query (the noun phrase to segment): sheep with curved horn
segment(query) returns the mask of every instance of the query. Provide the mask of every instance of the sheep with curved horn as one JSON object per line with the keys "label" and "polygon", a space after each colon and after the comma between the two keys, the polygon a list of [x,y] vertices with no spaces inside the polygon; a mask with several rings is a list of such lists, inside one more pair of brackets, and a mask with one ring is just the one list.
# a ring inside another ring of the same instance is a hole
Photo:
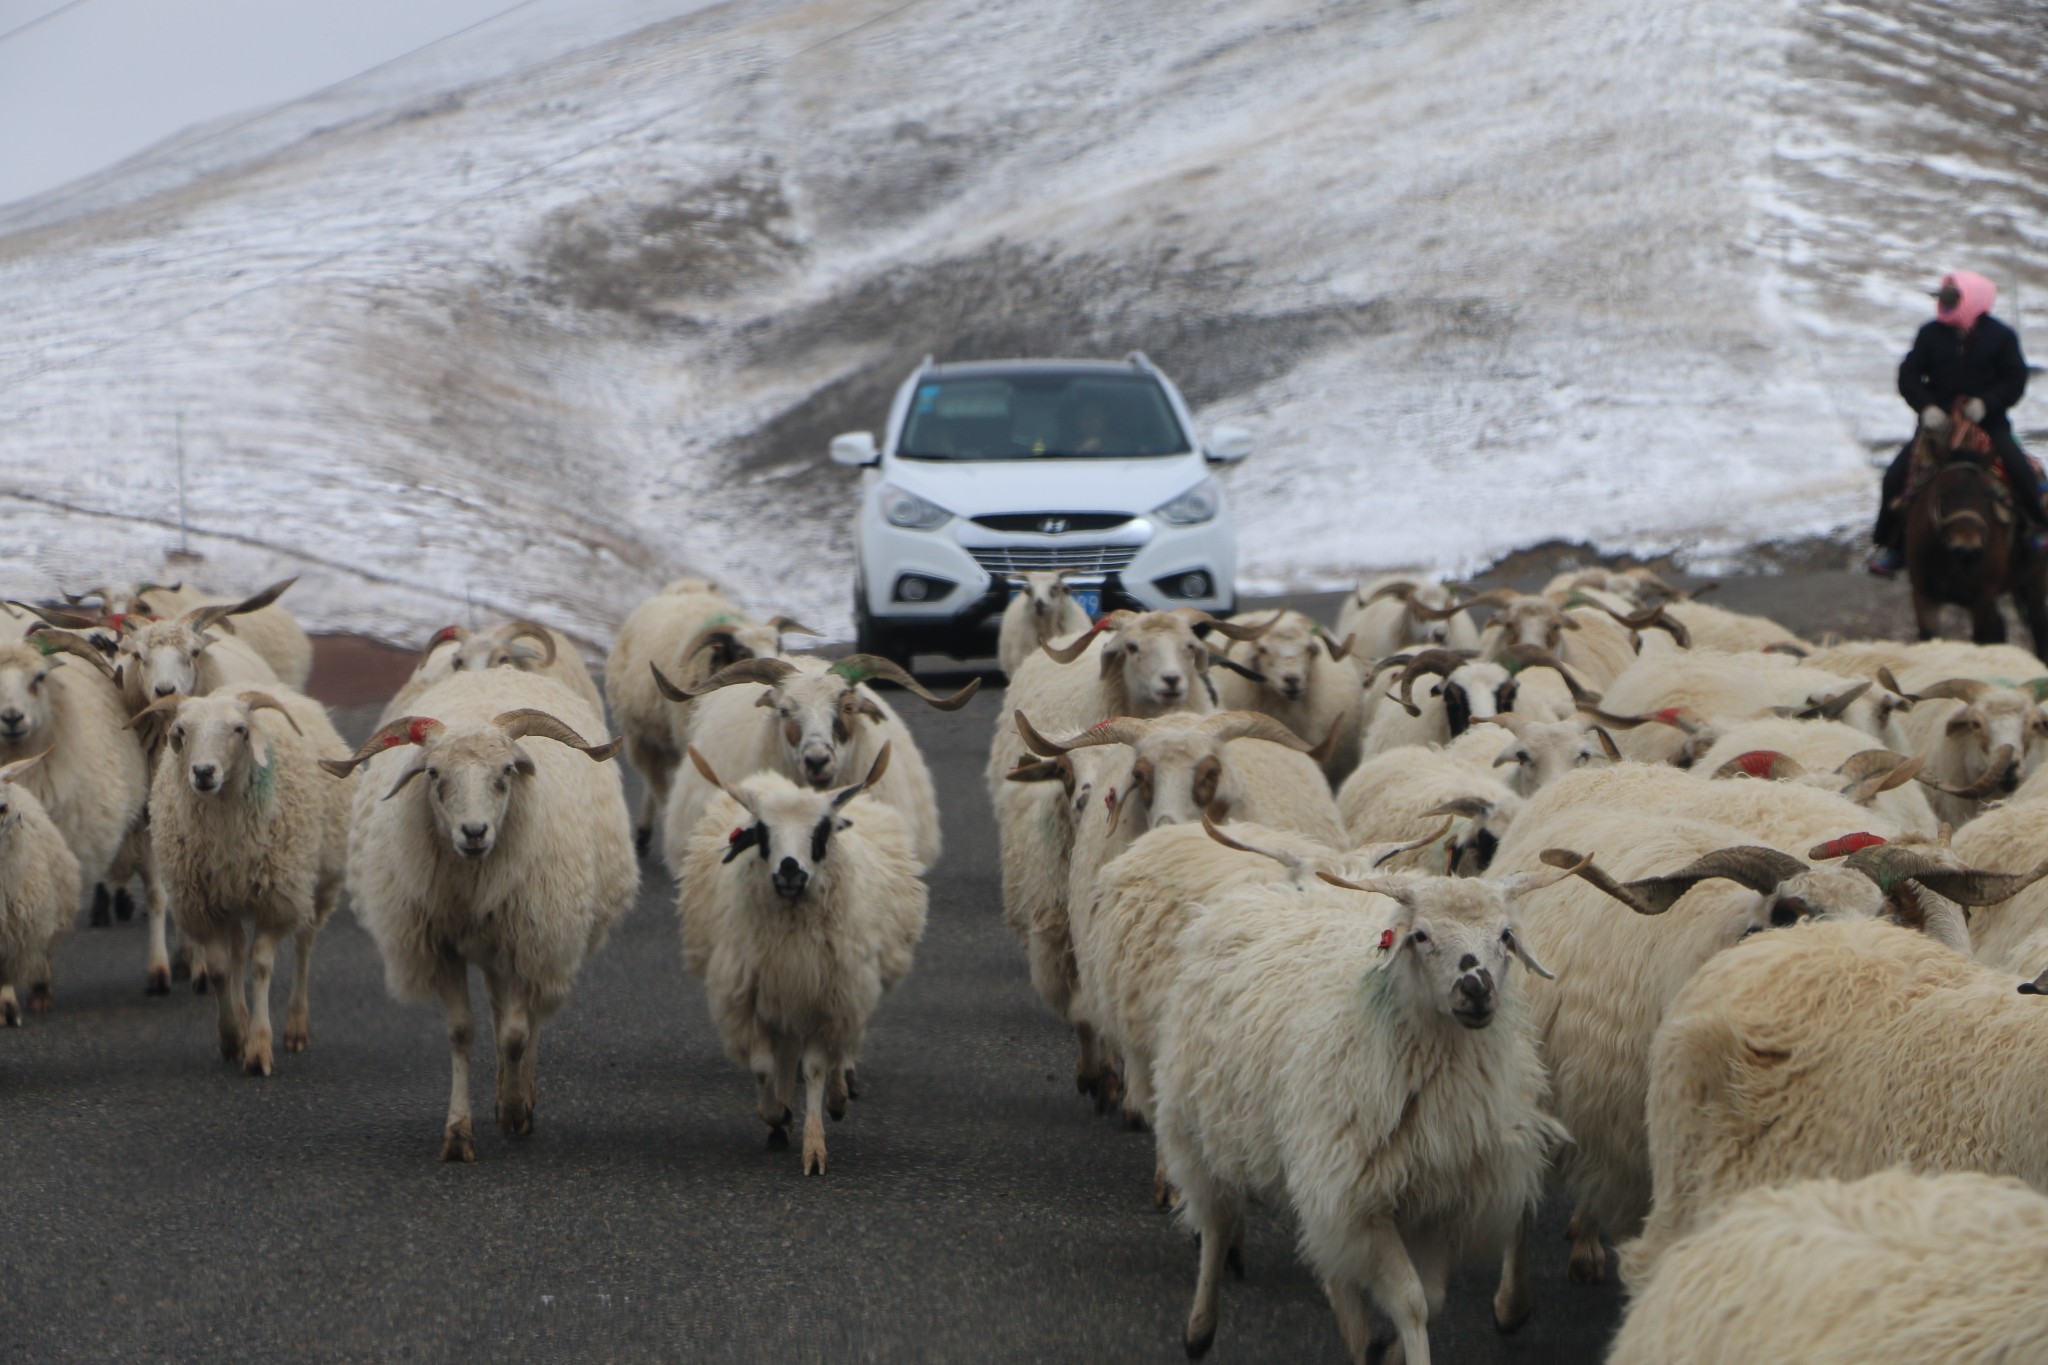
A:
{"label": "sheep with curved horn", "polygon": [[153,601],[142,601],[147,589],[137,589],[139,608],[182,621],[201,636],[216,628],[231,633],[239,643],[264,662],[272,675],[292,690],[303,692],[311,675],[313,654],[310,636],[278,599],[298,581],[295,576],[275,583],[255,594],[238,600],[203,599],[194,605],[187,601],[189,594],[162,590],[161,611]]}
{"label": "sheep with curved horn", "polygon": [[499,1062],[496,1109],[499,1128],[511,1137],[530,1134],[535,1116],[537,1033],[565,1002],[578,971],[631,904],[639,881],[629,818],[617,766],[604,761],[617,752],[621,741],[591,742],[603,733],[601,716],[553,679],[508,667],[454,675],[419,696],[420,714],[394,718],[346,759],[322,765],[343,778],[357,769],[347,865],[352,905],[379,948],[391,992],[401,998],[439,997],[446,1015],[452,1076],[440,1151],[442,1161],[476,1160],[467,1071],[473,1029],[467,977],[472,964],[484,974],[493,1011]]}
{"label": "sheep with curved horn", "polygon": [[998,635],[998,660],[1006,677],[1014,674],[1026,659],[1044,644],[1087,631],[1090,623],[1087,613],[1068,589],[1069,571],[1035,570],[1005,577],[1015,590],[1002,613]]}
{"label": "sheep with curved horn", "polygon": [[1296,734],[1314,742],[1337,728],[1337,743],[1323,770],[1333,784],[1339,782],[1356,766],[1364,709],[1360,670],[1352,655],[1352,637],[1337,642],[1313,620],[1297,611],[1274,612],[1258,640],[1232,643],[1226,656],[1215,661],[1239,674],[1217,679],[1221,706],[1228,710],[1259,711],[1276,719]]}
{"label": "sheep with curved horn", "polygon": [[1340,609],[1334,633],[1337,638],[1351,638],[1360,659],[1379,659],[1417,646],[1477,650],[1478,631],[1468,610],[1445,585],[1411,577],[1397,576],[1362,584],[1348,596]]}
{"label": "sheep with curved horn", "polygon": [[506,668],[550,677],[602,716],[604,702],[575,644],[565,635],[534,621],[517,618],[474,631],[455,623],[438,630],[423,647],[412,676],[384,708],[382,720],[408,712],[425,691],[457,673]]}
{"label": "sheep with curved horn", "polygon": [[[1457,651],[1430,649],[1409,655],[1392,690],[1377,694],[1379,699],[1370,711],[1360,752],[1365,760],[1394,749],[1416,745],[1447,745],[1476,723],[1520,706],[1521,683],[1505,664],[1495,661],[1469,660]],[[1439,680],[1418,703],[1414,687],[1424,677],[1438,676]]]}
{"label": "sheep with curved horn", "polygon": [[1933,676],[1940,668],[1916,665],[1894,679],[1898,691],[1915,699],[1911,710],[1894,714],[1890,723],[1896,737],[1890,747],[1925,759],[1924,775],[1936,814],[1960,827],[1978,814],[1980,801],[2013,795],[2024,779],[2048,761],[2048,713],[2027,687],[2001,685],[1971,676]]}
{"label": "sheep with curved horn", "polygon": [[[752,658],[729,664],[693,689],[675,688],[654,664],[649,666],[661,696],[693,703],[686,739],[730,780],[769,770],[818,790],[840,786],[867,768],[885,743],[896,756],[872,794],[902,815],[921,869],[936,861],[942,845],[937,797],[928,766],[903,720],[866,684],[870,679],[897,683],[935,709],[952,712],[967,704],[980,688],[978,677],[947,697],[930,692],[898,664],[878,656],[851,655],[836,661],[801,655],[785,658]],[[665,846],[674,871],[680,872],[679,859],[714,791],[693,769],[677,771],[665,818]]]}

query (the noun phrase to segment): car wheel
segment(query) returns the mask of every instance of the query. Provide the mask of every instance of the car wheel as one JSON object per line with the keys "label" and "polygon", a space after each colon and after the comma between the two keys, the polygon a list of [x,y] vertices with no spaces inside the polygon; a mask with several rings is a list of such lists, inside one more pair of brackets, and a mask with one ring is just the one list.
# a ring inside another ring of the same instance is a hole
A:
{"label": "car wheel", "polygon": [[897,632],[872,618],[867,611],[864,593],[857,590],[854,608],[857,652],[878,656],[909,667],[910,659],[902,638]]}

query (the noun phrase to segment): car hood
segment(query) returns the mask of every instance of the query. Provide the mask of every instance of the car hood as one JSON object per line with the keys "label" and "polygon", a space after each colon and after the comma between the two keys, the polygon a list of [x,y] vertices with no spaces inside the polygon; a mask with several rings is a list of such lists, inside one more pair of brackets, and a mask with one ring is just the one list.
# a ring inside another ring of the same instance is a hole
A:
{"label": "car hood", "polygon": [[986,461],[923,461],[892,459],[885,465],[883,480],[965,518],[1007,512],[1122,512],[1141,517],[1190,489],[1206,476],[1206,463],[1198,453],[1184,455],[1130,459],[1089,458]]}

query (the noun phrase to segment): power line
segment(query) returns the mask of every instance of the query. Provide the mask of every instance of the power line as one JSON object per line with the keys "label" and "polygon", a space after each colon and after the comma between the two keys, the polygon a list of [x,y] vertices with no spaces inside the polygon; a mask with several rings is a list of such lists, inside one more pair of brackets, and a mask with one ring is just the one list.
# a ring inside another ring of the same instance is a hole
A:
{"label": "power line", "polygon": [[69,0],[57,7],[4,32],[0,32],[0,43],[4,43],[22,34],[89,2],[89,0]]}
{"label": "power line", "polygon": [[[89,350],[0,379],[0,392],[51,372],[85,363],[133,342],[354,255],[384,247],[463,208],[496,195],[590,153],[628,138],[681,111],[685,106],[673,105],[604,137],[521,172],[485,190],[456,199],[427,216],[370,241],[340,249],[251,286],[194,307]],[[926,0],[904,0],[890,9],[789,54],[779,65],[786,67],[799,58],[909,10]]]}
{"label": "power line", "polygon": [[[317,101],[436,46],[496,22],[542,0],[519,0],[515,4],[452,32],[442,35],[326,85],[296,99],[286,106],[268,106],[226,126],[206,131],[186,146],[197,147],[220,141],[278,114],[281,109]],[[84,196],[97,186],[98,181],[89,177],[50,197],[37,207],[42,210],[58,207]],[[70,0],[60,9],[0,36],[0,43],[14,34],[89,0]]]}

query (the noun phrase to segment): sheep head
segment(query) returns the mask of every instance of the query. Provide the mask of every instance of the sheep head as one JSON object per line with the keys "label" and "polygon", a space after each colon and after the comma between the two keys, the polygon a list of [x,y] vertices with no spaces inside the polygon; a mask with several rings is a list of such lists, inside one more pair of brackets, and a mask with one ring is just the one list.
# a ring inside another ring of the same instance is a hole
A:
{"label": "sheep head", "polygon": [[402,773],[382,799],[394,799],[417,779],[424,776],[423,797],[438,831],[460,858],[480,859],[492,852],[507,820],[518,785],[534,777],[538,768],[520,740],[541,737],[575,749],[597,762],[612,758],[624,741],[616,738],[601,744],[588,744],[576,730],[552,714],[529,707],[500,713],[487,723],[448,725],[430,717],[404,716],[380,728],[347,760],[321,759],[321,767],[342,778],[386,750],[412,744],[423,750]]}
{"label": "sheep head", "polygon": [[[46,631],[20,641],[0,646],[0,753],[18,753],[26,747],[47,748],[44,737],[55,720],[54,706],[59,688],[51,676],[68,662]],[[90,647],[81,645],[91,658]]]}
{"label": "sheep head", "polygon": [[1197,707],[1195,688],[1209,689],[1208,668],[1214,658],[1203,637],[1213,631],[1234,640],[1255,640],[1266,627],[1218,620],[1190,607],[1161,612],[1112,612],[1066,646],[1043,645],[1046,654],[1064,664],[1077,660],[1099,639],[1099,676],[1123,692],[1123,710],[1132,715],[1152,715]]}
{"label": "sheep head", "polygon": [[257,689],[231,693],[222,692],[196,697],[175,694],[157,699],[129,720],[127,728],[138,728],[153,722],[164,724],[168,747],[184,766],[184,779],[192,792],[202,797],[244,792],[273,761],[271,741],[256,722],[255,713],[266,709],[276,711],[294,733],[304,733],[276,697]]}
{"label": "sheep head", "polygon": [[1509,784],[1521,795],[1530,796],[1567,773],[1586,767],[1605,766],[1622,758],[1612,735],[1597,723],[1577,718],[1559,721],[1531,721],[1510,711],[1489,718],[1491,722],[1509,731],[1514,740],[1492,761],[1495,767],[1514,765]]}
{"label": "sheep head", "polygon": [[890,763],[891,745],[885,742],[865,776],[856,782],[829,790],[802,789],[778,773],[758,773],[729,786],[694,746],[687,753],[701,775],[733,799],[753,822],[733,829],[722,862],[728,865],[750,850],[758,852],[759,864],[779,898],[795,900],[820,882],[827,868],[831,839],[853,823],[840,812],[856,797],[879,781]]}
{"label": "sheep head", "polygon": [[188,695],[198,691],[199,659],[218,639],[195,621],[197,609],[175,618],[149,621],[122,636],[116,658],[115,679],[122,687],[131,710],[138,710],[157,699],[174,695]]}
{"label": "sheep head", "polygon": [[[1436,675],[1442,680],[1431,686],[1428,695],[1442,702],[1450,738],[1457,738],[1473,723],[1513,709],[1520,688],[1513,674],[1501,663],[1470,659],[1465,651],[1430,649],[1406,658],[1394,693],[1387,694],[1411,716],[1420,717],[1423,709],[1412,699],[1415,683],[1421,677]],[[1386,660],[1378,667],[1383,667],[1394,661]]]}
{"label": "sheep head", "polygon": [[1949,699],[1961,703],[1946,721],[1943,741],[1964,780],[1960,786],[1937,786],[1951,794],[1973,799],[1988,799],[2010,794],[2048,755],[2048,717],[2030,689],[1995,686],[1976,679],[1958,678],[1942,681],[1912,696],[1917,701]]}
{"label": "sheep head", "polygon": [[1476,876],[1486,871],[1521,810],[1521,797],[1511,792],[1498,795],[1470,795],[1453,798],[1423,813],[1425,819],[1445,814],[1465,822],[1446,848],[1446,875]]}
{"label": "sheep head", "polygon": [[52,750],[46,749],[29,757],[15,760],[0,766],[0,835],[10,830],[20,821],[20,804],[11,788],[39,764]]}
{"label": "sheep head", "polygon": [[1284,701],[1301,701],[1308,693],[1323,655],[1333,662],[1345,660],[1350,652],[1352,641],[1334,642],[1315,621],[1297,611],[1274,612],[1258,639],[1231,647],[1230,660],[1244,663],[1250,671],[1263,680],[1263,687]]}
{"label": "sheep head", "polygon": [[1396,903],[1395,915],[1379,937],[1383,956],[1374,973],[1406,972],[1406,984],[1440,1016],[1470,1030],[1487,1027],[1495,1017],[1512,958],[1546,980],[1554,977],[1528,950],[1520,927],[1518,909],[1521,898],[1570,875],[1575,869],[1563,868],[1521,873],[1496,880],[1411,874],[1396,874],[1353,881],[1323,870],[1320,879],[1341,888],[1386,896]]}

